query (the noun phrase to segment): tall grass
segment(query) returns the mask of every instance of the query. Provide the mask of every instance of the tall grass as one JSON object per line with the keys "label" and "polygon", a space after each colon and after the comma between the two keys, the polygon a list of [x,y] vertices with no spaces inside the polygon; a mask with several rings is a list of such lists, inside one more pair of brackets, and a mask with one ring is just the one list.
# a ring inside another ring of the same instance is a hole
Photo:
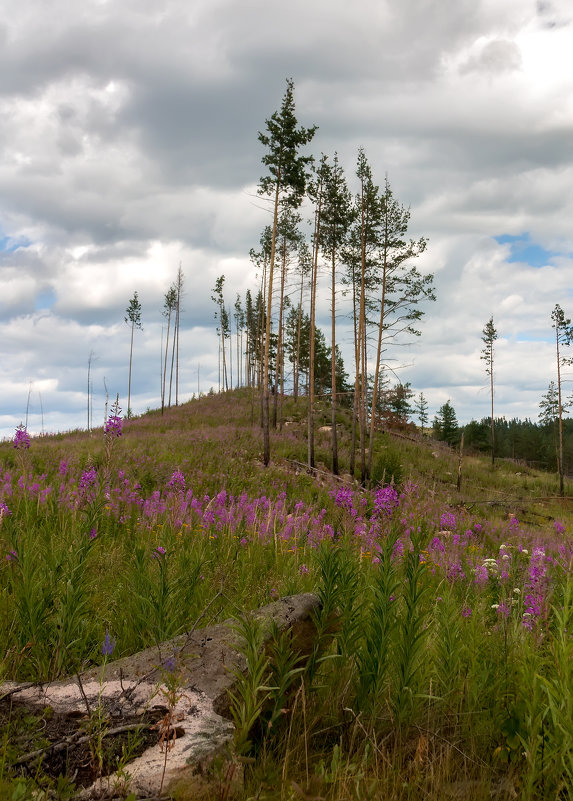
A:
{"label": "tall grass", "polygon": [[[503,465],[493,473],[486,461],[468,460],[461,494],[455,490],[455,455],[405,440],[391,442],[392,461],[401,468],[402,484],[369,490],[305,474],[282,457],[265,471],[259,461],[259,433],[251,418],[248,395],[228,394],[128,421],[123,437],[113,441],[81,435],[33,441],[24,459],[8,445],[0,446],[0,657],[2,678],[44,682],[102,662],[101,643],[107,630],[117,641],[116,656],[126,655],[189,630],[212,600],[210,620],[237,618],[249,671],[238,683],[233,700],[238,750],[248,758],[246,797],[398,798],[568,798],[573,770],[573,711],[571,707],[573,598],[571,516],[551,495],[551,478],[538,474],[515,476],[514,466]],[[267,651],[261,655],[259,633],[245,613],[279,596],[313,589],[319,597],[314,648],[306,661],[292,651],[287,637],[276,633]],[[276,452],[288,456],[304,446],[303,431],[276,433]]]}

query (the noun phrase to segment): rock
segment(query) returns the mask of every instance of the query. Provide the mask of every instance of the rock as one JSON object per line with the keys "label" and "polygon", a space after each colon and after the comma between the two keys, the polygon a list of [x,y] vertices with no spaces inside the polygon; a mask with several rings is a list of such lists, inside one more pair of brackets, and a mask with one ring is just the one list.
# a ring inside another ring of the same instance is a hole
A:
{"label": "rock", "polygon": [[[214,767],[218,764],[226,776],[228,796],[242,786],[242,768],[232,757],[233,727],[230,714],[229,692],[234,684],[233,668],[246,669],[245,661],[238,650],[238,637],[227,622],[194,631],[152,648],[82,673],[80,679],[73,677],[41,686],[18,685],[12,682],[0,684],[0,697],[9,692],[20,702],[38,710],[50,706],[56,712],[70,716],[87,715],[87,706],[91,710],[104,707],[112,728],[124,717],[137,718],[155,707],[160,709],[157,742],[123,768],[129,775],[129,791],[142,798],[177,791],[177,798],[199,799],[213,790]],[[312,613],[319,608],[317,596],[309,593],[283,598],[252,613],[261,623],[267,640],[274,623],[281,631],[290,630],[293,649],[307,655],[312,649],[314,633]],[[111,797],[125,778],[116,773],[99,780],[80,794],[87,799]],[[169,696],[169,671],[177,672],[176,690]],[[167,752],[165,734],[174,731],[178,733]]]}

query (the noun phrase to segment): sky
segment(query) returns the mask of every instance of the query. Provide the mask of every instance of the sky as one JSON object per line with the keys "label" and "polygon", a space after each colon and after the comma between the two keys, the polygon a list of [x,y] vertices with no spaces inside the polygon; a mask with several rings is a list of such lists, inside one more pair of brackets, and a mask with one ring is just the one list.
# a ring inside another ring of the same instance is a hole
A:
{"label": "sky", "polygon": [[[281,102],[288,77],[294,81],[297,118],[302,126],[319,126],[308,153],[338,155],[354,193],[357,150],[364,147],[376,183],[383,185],[387,175],[395,196],[411,211],[410,236],[428,238],[428,249],[416,263],[421,272],[433,273],[437,300],[425,306],[420,338],[386,353],[396,377],[426,397],[431,416],[449,399],[461,423],[489,415],[489,382],[481,356],[483,327],[492,315],[498,332],[495,354],[495,415],[537,419],[540,398],[556,375],[551,312],[557,302],[573,317],[573,7],[565,0],[303,0],[29,0],[4,0],[0,37],[0,437],[11,437],[21,421],[35,434],[87,426],[87,372],[91,355],[93,425],[103,423],[106,393],[127,407],[130,330],[123,318],[135,290],[142,305],[142,329],[134,334],[131,409],[137,414],[159,406],[164,297],[181,264],[185,279],[181,316],[179,401],[218,386],[218,348],[211,294],[217,277],[224,274],[226,302],[257,289],[258,276],[248,256],[270,219],[268,206],[256,193],[264,170],[258,133]],[[348,372],[353,372],[350,327],[341,302],[339,337]],[[328,300],[325,282],[319,300],[319,324],[328,332]]]}

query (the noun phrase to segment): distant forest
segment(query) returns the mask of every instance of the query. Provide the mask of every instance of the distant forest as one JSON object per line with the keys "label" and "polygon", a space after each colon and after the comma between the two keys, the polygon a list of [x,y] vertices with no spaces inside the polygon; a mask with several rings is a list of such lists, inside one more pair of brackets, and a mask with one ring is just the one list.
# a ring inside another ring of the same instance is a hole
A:
{"label": "distant forest", "polygon": [[[557,420],[553,423],[536,423],[530,420],[496,418],[494,422],[495,438],[495,458],[507,458],[522,461],[533,467],[554,471],[558,470],[558,441]],[[480,422],[472,421],[458,430],[464,433],[464,449],[487,453],[491,452],[490,428],[491,422],[490,418],[484,418]],[[573,418],[563,419],[563,468],[566,475],[573,475]]]}

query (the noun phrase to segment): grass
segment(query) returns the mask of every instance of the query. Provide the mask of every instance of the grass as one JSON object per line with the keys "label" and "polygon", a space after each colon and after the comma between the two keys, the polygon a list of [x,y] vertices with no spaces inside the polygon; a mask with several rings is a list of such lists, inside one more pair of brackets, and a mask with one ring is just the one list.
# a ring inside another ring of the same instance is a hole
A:
{"label": "grass", "polygon": [[[209,603],[211,621],[235,617],[252,670],[233,700],[238,752],[247,757],[245,799],[313,799],[569,798],[573,768],[573,714],[570,704],[573,597],[570,498],[556,498],[557,478],[504,460],[493,469],[487,458],[464,456],[461,491],[457,489],[458,454],[430,440],[378,434],[374,461],[382,484],[368,492],[329,476],[328,434],[316,435],[318,474],[311,476],[299,467],[306,457],[304,399],[284,402],[284,419],[294,422],[272,435],[273,463],[263,469],[257,402],[244,390],[200,399],[125,422],[122,438],[78,432],[33,440],[28,451],[0,444],[0,678],[44,682],[103,662],[102,645],[107,632],[118,642],[114,656],[124,656],[189,630]],[[313,590],[322,602],[313,654],[302,664],[278,635],[263,658],[256,651],[258,633],[243,614],[281,595]],[[9,742],[12,718],[0,726],[0,786],[16,800],[32,781],[18,771]],[[34,776],[37,797],[55,797],[54,779]],[[348,470],[349,431],[340,426],[341,472]],[[397,486],[383,486],[393,475]]]}

